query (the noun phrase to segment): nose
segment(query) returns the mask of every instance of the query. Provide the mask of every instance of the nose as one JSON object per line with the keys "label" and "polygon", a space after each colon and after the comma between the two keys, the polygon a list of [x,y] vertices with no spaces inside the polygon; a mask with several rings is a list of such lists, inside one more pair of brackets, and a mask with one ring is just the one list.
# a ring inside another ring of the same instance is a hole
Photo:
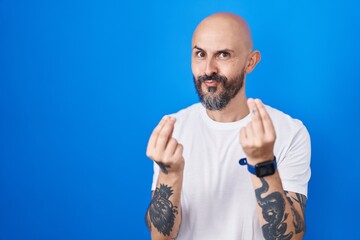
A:
{"label": "nose", "polygon": [[204,72],[207,76],[211,76],[211,75],[219,73],[218,72],[218,67],[215,60],[211,58],[209,58],[206,63],[205,70],[205,72]]}

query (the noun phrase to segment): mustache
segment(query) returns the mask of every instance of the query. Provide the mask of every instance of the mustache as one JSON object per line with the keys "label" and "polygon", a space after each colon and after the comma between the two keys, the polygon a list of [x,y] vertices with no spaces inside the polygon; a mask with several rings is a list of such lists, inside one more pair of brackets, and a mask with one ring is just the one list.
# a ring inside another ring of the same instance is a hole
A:
{"label": "mustache", "polygon": [[211,80],[223,83],[223,84],[227,82],[227,78],[224,76],[222,76],[217,74],[213,74],[209,76],[207,75],[203,75],[198,77],[197,80],[202,83],[205,81]]}

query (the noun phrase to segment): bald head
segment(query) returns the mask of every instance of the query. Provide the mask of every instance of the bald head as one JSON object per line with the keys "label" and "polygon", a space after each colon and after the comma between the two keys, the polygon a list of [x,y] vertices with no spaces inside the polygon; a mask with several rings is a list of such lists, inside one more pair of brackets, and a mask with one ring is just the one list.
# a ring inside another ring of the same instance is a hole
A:
{"label": "bald head", "polygon": [[237,110],[239,104],[246,106],[245,86],[246,78],[246,74],[250,74],[260,60],[260,52],[252,49],[253,45],[249,28],[245,20],[238,16],[230,13],[217,13],[206,18],[198,25],[194,32],[192,42],[192,70],[194,78],[194,82],[201,101],[209,111],[219,111],[225,108],[233,102],[232,106]]}
{"label": "bald head", "polygon": [[216,46],[220,48],[227,46],[227,48],[232,47],[238,50],[250,52],[252,50],[253,46],[250,29],[248,25],[244,19],[237,15],[230,13],[221,12],[212,15],[204,19],[197,27],[194,32],[192,42],[193,47],[201,43],[205,42],[209,42],[212,46]]}

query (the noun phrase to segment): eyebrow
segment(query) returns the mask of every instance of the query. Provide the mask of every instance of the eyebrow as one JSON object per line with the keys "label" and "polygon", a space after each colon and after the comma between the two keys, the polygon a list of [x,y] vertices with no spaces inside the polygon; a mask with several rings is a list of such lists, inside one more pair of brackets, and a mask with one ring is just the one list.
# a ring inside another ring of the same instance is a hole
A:
{"label": "eyebrow", "polygon": [[[235,51],[227,48],[224,49],[223,49],[216,51],[217,53],[222,52],[232,52],[232,53]],[[199,47],[195,45],[193,48],[193,51],[195,49],[206,52],[206,51]]]}
{"label": "eyebrow", "polygon": [[193,48],[193,50],[196,49],[201,51],[205,51],[203,49],[195,45]]}

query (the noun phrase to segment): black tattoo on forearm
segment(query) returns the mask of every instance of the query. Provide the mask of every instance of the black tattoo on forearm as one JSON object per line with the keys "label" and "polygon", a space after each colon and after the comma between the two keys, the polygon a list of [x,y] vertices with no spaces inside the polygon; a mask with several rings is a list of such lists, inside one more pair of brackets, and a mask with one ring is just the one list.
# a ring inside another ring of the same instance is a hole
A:
{"label": "black tattoo on forearm", "polygon": [[[151,202],[148,209],[149,218],[154,227],[161,233],[165,236],[169,236],[172,231],[174,224],[176,215],[178,214],[178,210],[177,206],[173,206],[173,202],[169,201],[169,197],[173,194],[172,188],[164,184],[160,184],[160,188],[156,188]],[[147,225],[150,227],[151,223],[147,221]]]}
{"label": "black tattoo on forearm", "polygon": [[149,210],[151,202],[150,203],[147,209],[145,216],[145,223],[147,227],[151,230],[151,225],[148,214],[149,214]]}
{"label": "black tattoo on forearm", "polygon": [[164,174],[168,174],[167,168],[168,168],[172,167],[170,165],[166,165],[160,162],[157,162],[155,161],[158,165],[161,170]]}
{"label": "black tattoo on forearm", "polygon": [[296,197],[292,197],[287,193],[289,192],[285,191],[288,200],[291,206],[291,209],[293,217],[293,222],[295,229],[295,233],[305,232],[306,228],[305,222],[303,218],[294,206],[294,204],[293,200],[297,202],[300,206],[301,207],[302,215],[305,216],[306,197],[304,195],[297,193],[296,192]]}
{"label": "black tattoo on forearm", "polygon": [[280,192],[274,192],[264,197],[261,196],[262,194],[267,192],[269,188],[268,184],[264,178],[260,178],[262,185],[261,187],[255,190],[255,192],[258,204],[262,209],[262,214],[264,219],[267,223],[262,226],[263,233],[265,240],[289,240],[293,237],[293,232],[286,234],[287,228],[287,223],[285,222],[288,216],[285,212],[285,200],[283,196]]}

